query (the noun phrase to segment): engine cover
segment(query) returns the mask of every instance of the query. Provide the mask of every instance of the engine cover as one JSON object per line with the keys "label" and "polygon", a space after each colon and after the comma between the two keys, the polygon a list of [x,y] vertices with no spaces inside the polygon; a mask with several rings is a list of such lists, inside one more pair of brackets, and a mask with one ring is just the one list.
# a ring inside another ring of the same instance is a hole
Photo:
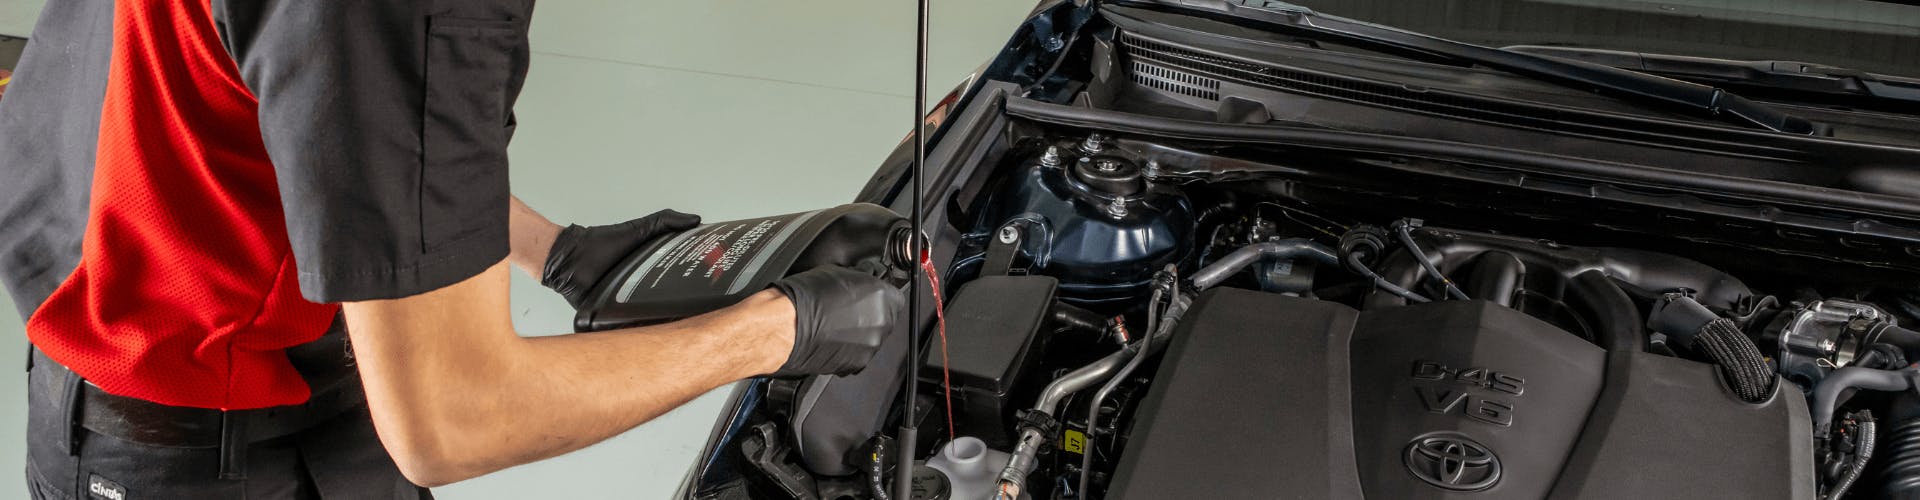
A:
{"label": "engine cover", "polygon": [[1109,491],[1109,498],[1633,498],[1813,498],[1811,439],[1805,402],[1783,382],[1766,404],[1744,404],[1724,389],[1711,365],[1644,353],[1611,352],[1518,311],[1481,301],[1450,301],[1361,312],[1340,304],[1236,289],[1208,291],[1187,314],[1139,409]]}

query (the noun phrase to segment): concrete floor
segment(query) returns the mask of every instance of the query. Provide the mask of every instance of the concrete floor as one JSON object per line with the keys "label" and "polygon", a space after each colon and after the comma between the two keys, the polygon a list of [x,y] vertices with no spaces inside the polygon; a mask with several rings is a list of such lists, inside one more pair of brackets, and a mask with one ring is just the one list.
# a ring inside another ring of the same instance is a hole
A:
{"label": "concrete floor", "polygon": [[[670,206],[720,220],[805,210],[847,202],[907,130],[912,91],[912,1],[756,2],[737,0],[646,2],[574,0],[541,3],[532,29],[533,69],[517,108],[520,126],[512,150],[514,193],[560,223],[607,224]],[[718,391],[621,436],[583,451],[435,490],[442,499],[593,498],[661,498],[670,494],[704,441],[725,395]],[[930,81],[936,98],[995,53],[1034,4],[1033,0],[936,0]],[[26,347],[19,318],[0,312],[0,498],[23,497],[21,439],[24,432],[24,376],[12,367]],[[568,332],[572,312],[559,297],[516,274],[512,294],[517,327],[527,334]],[[28,35],[39,0],[0,0],[0,34]],[[13,305],[0,293],[0,311],[13,311]]]}

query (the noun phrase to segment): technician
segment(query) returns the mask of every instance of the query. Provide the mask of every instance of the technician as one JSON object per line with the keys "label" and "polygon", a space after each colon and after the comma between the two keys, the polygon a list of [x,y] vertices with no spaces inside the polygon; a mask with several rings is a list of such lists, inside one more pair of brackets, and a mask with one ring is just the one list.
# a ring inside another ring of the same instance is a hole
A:
{"label": "technician", "polygon": [[624,255],[657,235],[697,224],[698,217],[667,211],[617,225],[559,228],[509,194],[507,144],[515,125],[512,108],[527,71],[529,0],[50,0],[0,106],[0,276],[21,309],[31,343],[27,472],[33,499],[426,498],[426,489],[576,450],[639,425],[715,387],[746,377],[856,372],[867,362],[900,311],[901,292],[866,274],[838,267],[801,272],[733,307],[671,324],[600,333],[527,338],[513,331],[508,308],[509,262],[575,303]]}

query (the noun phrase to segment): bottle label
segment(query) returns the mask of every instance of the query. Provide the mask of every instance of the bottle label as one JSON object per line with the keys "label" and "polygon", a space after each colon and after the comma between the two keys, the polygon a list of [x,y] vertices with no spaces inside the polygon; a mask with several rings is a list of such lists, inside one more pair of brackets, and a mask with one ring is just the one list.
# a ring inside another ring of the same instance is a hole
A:
{"label": "bottle label", "polygon": [[640,292],[681,294],[712,293],[731,295],[745,290],[772,256],[805,224],[821,212],[817,211],[704,225],[675,236],[646,258],[621,286],[615,300],[624,303],[630,302]]}

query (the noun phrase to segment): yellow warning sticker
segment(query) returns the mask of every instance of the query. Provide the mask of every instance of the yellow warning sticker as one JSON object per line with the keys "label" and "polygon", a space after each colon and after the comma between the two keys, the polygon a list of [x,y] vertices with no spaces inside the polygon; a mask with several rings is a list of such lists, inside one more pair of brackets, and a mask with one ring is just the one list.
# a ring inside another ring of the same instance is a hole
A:
{"label": "yellow warning sticker", "polygon": [[1061,446],[1065,451],[1078,454],[1084,454],[1085,442],[1086,438],[1083,433],[1072,429],[1067,429],[1061,442]]}

